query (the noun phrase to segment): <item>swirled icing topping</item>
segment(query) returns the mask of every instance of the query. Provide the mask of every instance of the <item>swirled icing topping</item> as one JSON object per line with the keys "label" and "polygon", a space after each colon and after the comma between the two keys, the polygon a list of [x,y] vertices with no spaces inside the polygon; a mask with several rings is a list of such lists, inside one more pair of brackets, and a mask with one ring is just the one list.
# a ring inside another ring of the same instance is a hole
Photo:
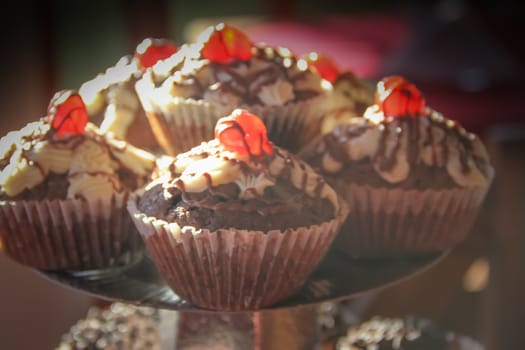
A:
{"label": "swirled icing topping", "polygon": [[[154,156],[119,140],[103,136],[93,124],[87,122],[87,112],[80,96],[72,91],[61,91],[55,95],[50,104],[47,115],[36,122],[30,123],[19,131],[10,132],[0,140],[2,151],[0,165],[0,192],[3,198],[16,198],[21,196],[25,199],[34,199],[36,188],[42,187],[38,198],[84,198],[88,200],[109,200],[114,193],[133,189],[143,184],[153,169],[155,162]],[[58,193],[54,193],[46,184],[50,179],[58,181],[62,187]]]}
{"label": "swirled icing topping", "polygon": [[415,170],[424,167],[435,170],[443,169],[453,183],[460,187],[475,186],[484,186],[490,183],[494,173],[486,150],[480,139],[460,126],[457,122],[444,118],[441,114],[426,107],[421,93],[411,84],[404,82],[400,85],[397,77],[397,87],[391,88],[390,81],[378,83],[378,104],[370,106],[362,118],[355,118],[334,128],[331,133],[324,136],[313,155],[306,155],[307,160],[321,156],[316,161],[324,173],[334,174],[351,169],[363,168],[366,164],[370,164],[374,172],[385,182],[391,184],[401,184],[412,176]]}
{"label": "swirled icing topping", "polygon": [[82,84],[78,91],[86,105],[89,116],[93,119],[102,118],[100,125],[100,130],[105,133],[110,133],[116,138],[127,139],[128,130],[136,118],[145,117],[134,87],[136,80],[142,76],[145,70],[156,63],[176,54],[177,48],[171,41],[164,39],[145,38],[136,48],[134,54],[122,57],[116,64],[97,76],[93,79]]}
{"label": "swirled icing topping", "polygon": [[201,34],[198,41],[186,48],[182,64],[178,70],[161,70],[159,63],[137,83],[136,88],[145,109],[154,112],[154,105],[159,104],[149,101],[153,98],[167,104],[177,98],[202,100],[215,106],[219,115],[227,115],[236,108],[258,105],[263,106],[282,106],[310,99],[325,93],[331,88],[331,84],[310,69],[307,62],[294,56],[288,49],[267,47],[254,45],[239,29],[228,25],[220,24],[218,26],[210,27]]}
{"label": "swirled icing topping", "polygon": [[312,202],[325,200],[332,205],[332,219],[340,211],[338,198],[334,190],[309,166],[284,150],[271,144],[267,139],[265,125],[254,115],[242,110],[235,110],[231,116],[220,119],[216,128],[216,138],[174,158],[170,164],[165,164],[170,170],[146,187],[146,191],[162,186],[163,200],[168,201],[174,196],[174,191],[180,194],[182,202],[191,207],[243,212],[256,212],[264,216],[296,210],[299,203],[293,203],[293,198],[299,194],[308,197]]}
{"label": "swirled icing topping", "polygon": [[346,71],[338,73],[333,83],[333,88],[330,92],[326,103],[327,105],[326,112],[321,125],[321,134],[330,133],[337,124],[347,122],[353,118],[358,116],[362,116],[368,106],[372,104],[374,100],[374,89],[350,71]]}

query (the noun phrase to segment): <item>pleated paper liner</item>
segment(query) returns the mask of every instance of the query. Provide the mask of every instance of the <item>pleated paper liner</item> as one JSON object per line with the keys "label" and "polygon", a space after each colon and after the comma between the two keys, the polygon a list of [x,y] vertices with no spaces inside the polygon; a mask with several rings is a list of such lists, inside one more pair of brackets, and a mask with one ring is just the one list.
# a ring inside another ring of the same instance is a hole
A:
{"label": "pleated paper liner", "polygon": [[[153,108],[158,112],[147,112],[148,119],[159,143],[167,153],[173,156],[214,138],[214,131],[217,120],[222,117],[228,115],[232,111],[221,111],[222,108],[206,102],[188,99],[184,100],[175,98],[168,106]],[[322,112],[316,105],[313,101],[276,107],[252,106],[242,106],[240,107],[250,111],[260,117],[267,127],[270,140],[281,146],[293,151],[298,150],[305,143],[319,133]]]}
{"label": "pleated paper liner", "polygon": [[80,199],[29,201],[8,201],[0,202],[0,238],[3,242],[5,253],[11,258],[21,264],[34,268],[45,270],[88,270],[129,265],[140,260],[144,252],[144,245],[126,209],[127,193],[114,195],[109,202],[90,202]]}
{"label": "pleated paper liner", "polygon": [[148,121],[158,142],[167,154],[173,156],[189,150],[194,147],[214,138],[214,133],[215,125],[218,119],[223,116],[212,106],[202,101],[188,100],[183,101],[180,99],[175,98],[168,106],[155,108],[155,112],[147,112]]}
{"label": "pleated paper liner", "polygon": [[147,73],[136,83],[136,90],[147,116],[154,134],[158,142],[167,154],[174,156],[179,153],[184,152],[201,143],[213,139],[215,126],[218,119],[227,115],[237,108],[243,108],[259,116],[267,126],[269,138],[278,145],[292,151],[298,150],[313,137],[318,134],[325,104],[326,97],[322,95],[295,103],[289,103],[283,106],[241,105],[233,107],[228,107],[204,100],[197,100],[172,96],[170,91],[163,86],[156,87],[151,80],[151,76]]}
{"label": "pleated paper liner", "polygon": [[[377,188],[367,185],[350,184],[345,186],[345,198],[349,205],[349,214],[340,233],[333,246],[356,258],[373,258],[396,257],[411,255],[420,255],[428,253],[442,252],[452,248],[466,239],[473,225],[486,194],[488,188],[468,188],[412,190]],[[341,184],[337,188],[341,189]]]}
{"label": "pleated paper liner", "polygon": [[342,214],[335,219],[323,224],[281,231],[275,230],[267,232],[232,229],[222,229],[214,231],[184,227],[148,216],[138,211],[136,198],[132,197],[128,203],[128,208],[153,260],[168,284],[178,295],[195,305],[203,308],[226,311],[253,310],[272,305],[294,294],[298,291],[327,252],[344,218]]}
{"label": "pleated paper liner", "polygon": [[298,151],[311,141],[319,132],[321,125],[322,117],[324,116],[325,96],[321,95],[307,100],[294,103],[289,103],[282,106],[262,106],[258,105],[243,107],[251,112],[259,116],[266,125],[269,139],[277,145],[286,149],[294,153]]}

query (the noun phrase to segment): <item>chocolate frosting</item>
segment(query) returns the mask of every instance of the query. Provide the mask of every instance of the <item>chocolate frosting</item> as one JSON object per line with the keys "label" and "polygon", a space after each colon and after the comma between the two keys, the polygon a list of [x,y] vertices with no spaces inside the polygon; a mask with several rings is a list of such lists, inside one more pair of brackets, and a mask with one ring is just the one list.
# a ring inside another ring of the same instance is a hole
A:
{"label": "chocolate frosting", "polygon": [[201,228],[215,229],[225,227],[262,230],[279,229],[315,225],[335,218],[340,209],[337,196],[332,188],[306,164],[284,150],[274,146],[273,154],[256,157],[239,155],[226,150],[214,139],[178,156],[165,166],[168,170],[160,177],[148,185],[139,203],[139,208],[148,215],[171,221],[176,221],[180,226],[189,225]]}
{"label": "chocolate frosting", "polygon": [[411,188],[416,180],[421,181],[422,176],[430,175],[429,179],[423,179],[422,188],[430,187],[445,188],[452,186],[462,187],[471,186],[484,186],[490,183],[494,172],[485,148],[479,138],[466,130],[453,121],[428,108],[425,115],[416,118],[406,117],[401,118],[385,117],[373,106],[367,110],[364,118],[355,118],[343,124],[337,125],[332,132],[324,136],[315,149],[303,157],[327,174],[337,176],[347,175],[359,182],[371,184],[380,184]]}
{"label": "chocolate frosting", "polygon": [[257,46],[253,48],[254,55],[248,61],[236,60],[227,64],[208,61],[199,56],[199,51],[201,47],[198,43],[186,47],[184,62],[179,70],[161,70],[156,66],[145,74],[143,78],[138,81],[136,88],[146,111],[151,111],[153,104],[148,101],[149,98],[165,96],[166,101],[179,98],[205,101],[214,105],[218,110],[218,115],[226,115],[236,108],[244,106],[280,106],[309,100],[325,93],[330,83],[308,69],[306,61],[295,58],[288,49]]}

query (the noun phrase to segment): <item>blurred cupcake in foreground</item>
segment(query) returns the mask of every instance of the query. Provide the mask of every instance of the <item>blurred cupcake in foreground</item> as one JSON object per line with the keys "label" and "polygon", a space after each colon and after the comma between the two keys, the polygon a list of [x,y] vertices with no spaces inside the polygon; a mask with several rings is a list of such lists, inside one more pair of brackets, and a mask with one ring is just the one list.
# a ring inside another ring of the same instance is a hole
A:
{"label": "blurred cupcake in foreground", "polygon": [[280,146],[293,150],[301,148],[299,135],[308,140],[318,132],[325,105],[322,103],[326,97],[326,92],[331,89],[331,84],[312,71],[305,60],[296,58],[289,50],[253,44],[247,36],[237,28],[223,24],[204,30],[196,43],[191,45],[183,66],[166,79],[163,64],[156,65],[139,80],[136,86],[138,94],[151,123],[158,140],[168,154],[175,155],[212,138],[215,125],[220,116],[227,115],[237,108],[246,109],[260,116],[267,127],[270,140]]}
{"label": "blurred cupcake in foreground", "polygon": [[179,155],[167,166],[171,171],[149,184],[144,191],[131,198],[128,207],[155,263],[172,289],[183,298],[200,307],[221,310],[251,310],[272,305],[296,293],[326,253],[346,214],[335,192],[312,168],[289,153],[268,141],[264,124],[255,115],[243,110],[235,110],[231,116],[220,119],[215,130],[216,138]]}
{"label": "blurred cupcake in foreground", "polygon": [[102,133],[110,133],[115,137],[125,140],[138,147],[150,150],[158,150],[158,145],[153,135],[144,111],[137,96],[135,89],[135,83],[143,74],[146,69],[152,66],[158,61],[169,57],[177,52],[177,47],[170,41],[166,39],[158,39],[146,38],[137,47],[134,54],[122,57],[116,64],[94,78],[81,85],[79,93],[86,104],[91,121],[99,126]]}
{"label": "blurred cupcake in foreground", "polygon": [[158,310],[145,307],[139,307],[118,303],[114,303],[107,309],[101,309],[94,307],[90,308],[86,317],[80,320],[72,326],[68,333],[64,334],[56,350],[86,350],[93,349],[116,350],[162,350],[160,330],[160,316]]}
{"label": "blurred cupcake in foreground", "polygon": [[155,159],[150,153],[136,148],[123,141],[110,138],[100,133],[88,120],[86,109],[80,96],[72,91],[61,91],[55,95],[51,102],[46,116],[4,136],[0,141],[0,235],[4,251],[17,262],[40,269],[90,269],[127,264],[142,256],[143,244],[132,223],[125,206],[129,193],[146,182],[154,167]]}
{"label": "blurred cupcake in foreground", "polygon": [[341,235],[338,235],[336,247],[355,257],[381,257],[440,252],[451,248],[465,239],[479,211],[494,175],[486,150],[480,139],[460,126],[457,122],[446,118],[426,106],[424,98],[416,87],[400,77],[388,77],[377,84],[375,103],[367,109],[363,118],[354,118],[343,124],[339,124],[316,145],[304,158],[322,173],[325,177],[341,194],[348,203],[350,212]]}
{"label": "blurred cupcake in foreground", "polygon": [[428,320],[413,317],[399,318],[390,318],[374,317],[372,319],[349,328],[346,334],[337,340],[336,350],[483,350],[484,348],[481,344],[471,338],[448,331],[443,330],[438,327],[432,322]]}

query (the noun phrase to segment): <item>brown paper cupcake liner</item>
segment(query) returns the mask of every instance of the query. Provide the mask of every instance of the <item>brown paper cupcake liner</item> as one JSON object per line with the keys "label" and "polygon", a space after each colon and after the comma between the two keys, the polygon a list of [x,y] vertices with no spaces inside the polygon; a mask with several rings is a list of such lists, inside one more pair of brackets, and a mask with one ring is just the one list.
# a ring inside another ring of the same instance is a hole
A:
{"label": "brown paper cupcake liner", "polygon": [[[150,124],[159,143],[168,154],[175,155],[214,138],[214,131],[217,120],[232,112],[221,107],[202,101],[175,98],[167,105],[154,107],[152,112],[147,113]],[[309,140],[319,133],[322,111],[316,106],[317,98],[310,101],[276,107],[252,106],[238,106],[257,114],[267,126],[269,138],[277,144],[292,151],[298,150]]]}
{"label": "brown paper cupcake liner", "polygon": [[144,245],[127,212],[125,204],[129,194],[116,194],[107,202],[90,202],[80,199],[31,201],[8,201],[0,202],[0,239],[4,244],[4,252],[11,258],[21,264],[43,270],[86,270],[128,265],[141,259],[144,251]]}
{"label": "brown paper cupcake liner", "polygon": [[264,122],[267,128],[269,139],[276,143],[277,145],[293,152],[297,152],[319,134],[323,114],[324,96],[319,96],[308,100],[296,103],[292,103],[281,106],[268,107],[264,106],[252,106],[244,107],[260,117]]}
{"label": "brown paper cupcake liner", "polygon": [[335,241],[335,247],[354,257],[393,257],[407,255],[415,255],[436,252],[442,252],[454,247],[466,238],[475,220],[488,188],[469,188],[412,190],[377,188],[367,185],[350,184],[344,187],[345,197],[349,206],[349,213],[340,234]]}
{"label": "brown paper cupcake liner", "polygon": [[[136,84],[136,90],[142,105],[147,114],[150,125],[157,140],[166,153],[173,156],[209,140],[213,139],[215,126],[218,119],[232,112],[233,108],[229,108],[202,100],[188,99],[170,95],[170,91],[163,86],[156,87],[150,75],[146,73]],[[298,150],[318,134],[322,117],[325,96],[321,95],[305,101],[279,106],[270,107],[257,105],[253,106],[239,105],[234,108],[244,108],[258,115],[267,126],[269,138],[278,145],[293,151]]]}
{"label": "brown paper cupcake liner", "polygon": [[208,141],[214,138],[214,131],[216,122],[222,115],[212,106],[202,101],[188,100],[182,101],[178,100],[178,102],[173,102],[159,110],[161,108],[155,108],[155,112],[147,112],[147,116],[154,134],[158,142],[166,153],[172,156],[188,150],[204,141]]}
{"label": "brown paper cupcake liner", "polygon": [[152,258],[168,284],[178,295],[197,306],[205,308],[226,311],[253,310],[274,304],[296,293],[327,252],[345,216],[342,216],[322,224],[309,227],[304,227],[282,231],[272,230],[267,233],[237,229],[222,229],[214,231],[184,227],[145,215],[139,212],[137,205],[138,197],[132,197],[128,203],[128,208]]}

